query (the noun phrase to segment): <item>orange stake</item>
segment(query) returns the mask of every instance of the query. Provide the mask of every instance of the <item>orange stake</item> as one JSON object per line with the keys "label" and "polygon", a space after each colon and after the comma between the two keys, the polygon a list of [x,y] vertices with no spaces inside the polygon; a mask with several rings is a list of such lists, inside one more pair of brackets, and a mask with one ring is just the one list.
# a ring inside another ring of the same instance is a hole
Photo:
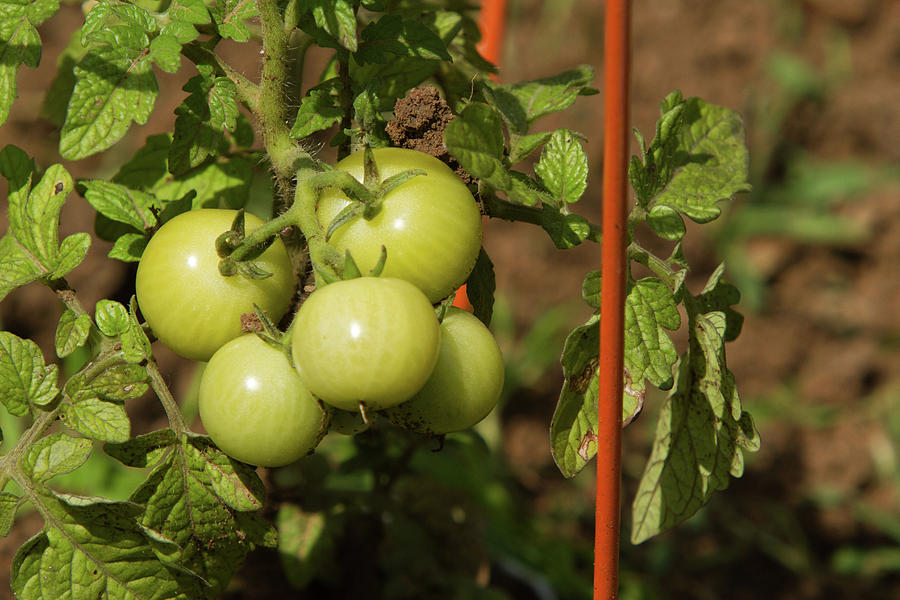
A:
{"label": "orange stake", "polygon": [[602,242],[602,285],[599,354],[599,405],[595,526],[594,580],[594,600],[617,599],[620,520],[621,445],[623,377],[626,223],[626,190],[628,155],[628,105],[630,8],[628,0],[607,0],[605,27],[605,91]]}

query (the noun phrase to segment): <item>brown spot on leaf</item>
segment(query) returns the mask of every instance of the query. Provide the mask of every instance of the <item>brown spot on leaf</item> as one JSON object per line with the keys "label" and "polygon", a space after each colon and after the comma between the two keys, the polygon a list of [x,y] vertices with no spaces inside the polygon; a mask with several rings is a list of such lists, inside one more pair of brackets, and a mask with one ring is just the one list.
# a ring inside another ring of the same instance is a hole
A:
{"label": "brown spot on leaf", "polygon": [[589,428],[582,438],[577,451],[579,457],[586,461],[590,460],[589,449],[589,445],[592,443],[597,444],[598,440],[598,436]]}
{"label": "brown spot on leaf", "polygon": [[55,183],[54,190],[54,195],[61,193],[64,189],[65,187],[63,183],[59,181]]}
{"label": "brown spot on leaf", "polygon": [[570,379],[570,387],[574,393],[582,394],[586,391],[591,381],[597,372],[598,366],[598,358],[594,356],[579,374]]}

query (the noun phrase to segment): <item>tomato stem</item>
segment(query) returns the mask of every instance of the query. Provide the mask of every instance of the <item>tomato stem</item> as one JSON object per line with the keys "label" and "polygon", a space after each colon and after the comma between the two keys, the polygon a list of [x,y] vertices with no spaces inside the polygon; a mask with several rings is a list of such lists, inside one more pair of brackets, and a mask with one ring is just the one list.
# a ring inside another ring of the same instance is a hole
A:
{"label": "tomato stem", "polygon": [[178,434],[188,433],[190,430],[185,421],[180,408],[175,400],[164,379],[155,360],[152,359],[147,362],[146,370],[150,379],[150,385],[159,399],[166,413],[171,428]]}

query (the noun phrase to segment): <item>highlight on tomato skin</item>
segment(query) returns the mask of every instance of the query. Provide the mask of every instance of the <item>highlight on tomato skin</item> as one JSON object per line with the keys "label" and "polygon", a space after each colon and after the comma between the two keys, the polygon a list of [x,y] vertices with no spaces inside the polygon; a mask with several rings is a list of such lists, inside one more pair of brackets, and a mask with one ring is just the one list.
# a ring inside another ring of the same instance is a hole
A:
{"label": "highlight on tomato skin", "polygon": [[292,463],[313,450],[327,429],[327,415],[318,402],[306,388],[285,354],[269,345],[254,334],[245,334],[227,343],[214,354],[202,374],[199,391],[199,412],[204,428],[219,448],[233,458],[255,466],[277,467]]}
{"label": "highlight on tomato skin", "polygon": [[467,429],[484,419],[496,406],[502,392],[504,380],[504,365],[500,350],[491,332],[477,317],[459,308],[450,308],[441,325],[441,345],[437,363],[429,379],[418,393],[410,400],[384,412],[393,423],[415,432],[436,435]]}
{"label": "highlight on tomato skin", "polygon": [[[137,302],[143,315],[156,337],[166,346],[182,357],[205,362],[225,343],[241,335],[241,315],[254,312],[254,304],[262,308],[271,319],[276,322],[287,312],[293,297],[295,282],[291,260],[283,243],[279,238],[254,261],[262,269],[272,274],[269,278],[252,280],[239,275],[224,277],[218,269],[220,259],[215,250],[215,239],[230,228],[237,211],[226,209],[196,209],[181,214],[162,225],[150,240],[138,265],[135,285]],[[245,225],[248,232],[264,224],[260,219],[249,213],[245,215]]]}
{"label": "highlight on tomato skin", "polygon": [[[386,247],[387,257],[382,276],[404,279],[419,287],[432,303],[438,303],[465,282],[475,264],[481,247],[482,233],[482,218],[477,204],[466,186],[448,166],[436,158],[418,151],[400,148],[377,148],[372,152],[382,181],[407,170],[420,169],[426,173],[414,177],[386,194],[380,210],[370,221],[361,216],[336,228],[328,242],[343,253],[349,249],[363,274],[375,266],[380,258],[382,246]],[[350,204],[350,199],[340,191],[330,188],[322,192],[317,207],[319,222],[326,230],[338,214]],[[338,162],[334,167],[349,173],[362,182],[364,178],[364,152],[356,152]]]}
{"label": "highlight on tomato skin", "polygon": [[406,401],[420,389],[431,374],[438,357],[440,328],[432,305],[420,290],[406,280],[383,277],[360,277],[335,282],[316,289],[299,308],[292,326],[291,341],[293,360],[301,379],[311,392],[326,404],[350,412],[359,412],[361,403],[367,410],[380,410]]}

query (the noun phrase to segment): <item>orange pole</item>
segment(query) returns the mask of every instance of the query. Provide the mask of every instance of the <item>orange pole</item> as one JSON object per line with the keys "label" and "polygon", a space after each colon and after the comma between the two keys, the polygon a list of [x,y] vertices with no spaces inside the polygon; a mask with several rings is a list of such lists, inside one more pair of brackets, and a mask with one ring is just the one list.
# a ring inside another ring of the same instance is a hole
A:
{"label": "orange pole", "polygon": [[599,397],[595,526],[594,582],[594,600],[617,598],[620,523],[621,473],[621,447],[623,378],[626,224],[626,192],[628,153],[628,95],[630,28],[630,6],[628,0],[607,0],[605,23],[605,82],[602,243],[601,260],[602,288],[599,351]]}
{"label": "orange pole", "polygon": [[[482,38],[476,47],[479,53],[487,60],[494,64],[499,66],[503,39],[505,30],[507,0],[483,0],[479,21],[479,27]],[[472,307],[467,295],[467,287],[464,283],[457,291],[452,305],[471,311]],[[497,80],[497,75],[491,75],[492,79]]]}

